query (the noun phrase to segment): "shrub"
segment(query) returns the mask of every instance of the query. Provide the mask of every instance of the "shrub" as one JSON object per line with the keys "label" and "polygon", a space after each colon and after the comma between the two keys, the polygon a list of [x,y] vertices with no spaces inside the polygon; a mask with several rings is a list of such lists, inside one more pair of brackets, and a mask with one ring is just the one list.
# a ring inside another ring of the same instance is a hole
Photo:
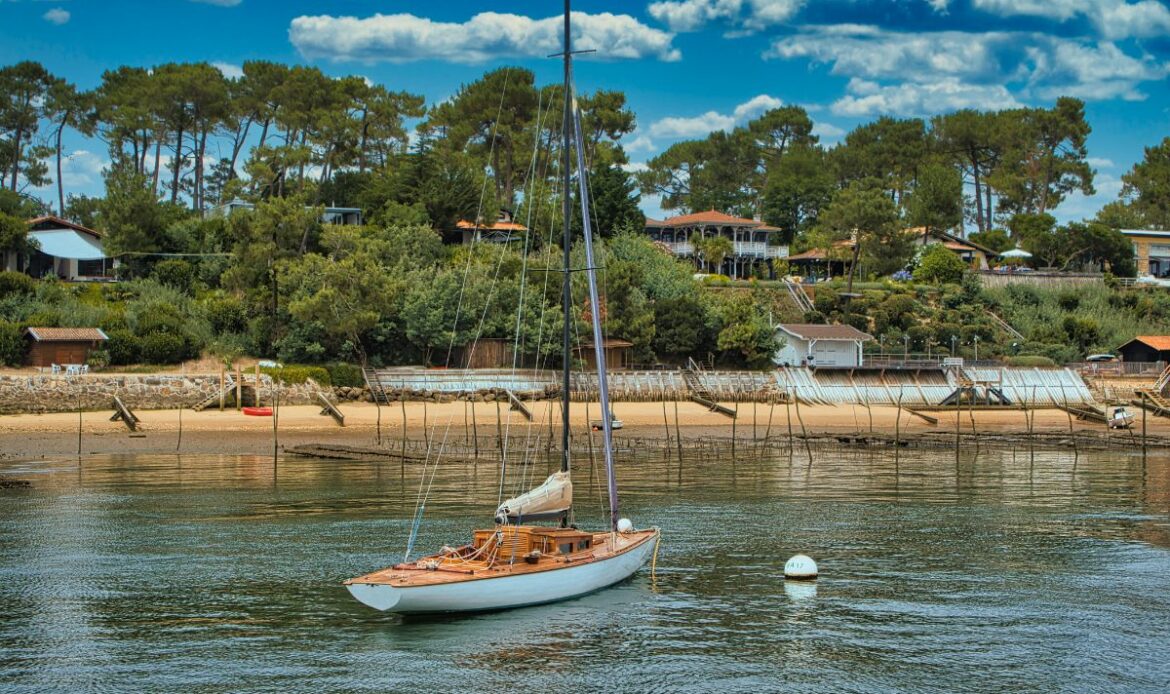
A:
{"label": "shrub", "polygon": [[23,273],[6,271],[0,272],[0,297],[12,294],[27,295],[33,294],[35,290],[35,280]]}
{"label": "shrub", "polygon": [[268,374],[277,382],[285,384],[303,384],[309,377],[322,386],[328,386],[332,385],[330,374],[324,367],[304,365],[286,365],[278,368],[265,367],[261,368],[262,373]]}
{"label": "shrub", "polygon": [[26,353],[26,345],[21,327],[16,323],[0,323],[0,364],[11,366],[19,366],[23,364]]}
{"label": "shrub", "polygon": [[1066,291],[1059,294],[1057,298],[1057,303],[1062,310],[1071,312],[1076,310],[1080,304],[1080,297],[1077,293],[1070,291]]}
{"label": "shrub", "polygon": [[104,368],[110,364],[110,353],[106,350],[95,350],[89,354],[86,363],[90,366],[96,369]]}
{"label": "shrub", "polygon": [[247,328],[247,317],[245,305],[240,299],[230,296],[208,298],[203,305],[204,312],[214,332],[218,334],[229,333],[243,333]]}
{"label": "shrub", "polygon": [[174,258],[169,258],[156,263],[151,273],[151,278],[160,284],[187,294],[191,293],[195,278],[195,271],[192,265],[185,260]]}
{"label": "shrub", "polygon": [[1005,360],[1009,366],[1024,367],[1051,367],[1056,366],[1056,362],[1052,359],[1048,357],[1039,355],[1021,355],[1008,357]]}
{"label": "shrub", "polygon": [[141,357],[146,362],[156,364],[171,364],[180,362],[186,357],[188,348],[186,341],[178,334],[162,332],[156,332],[145,336],[141,342]]}
{"label": "shrub", "polygon": [[139,362],[141,351],[141,342],[139,338],[127,329],[110,330],[107,334],[108,339],[104,346],[109,355],[109,364],[125,365]]}
{"label": "shrub", "polygon": [[940,244],[931,244],[922,254],[920,263],[913,273],[915,281],[943,284],[960,282],[967,268],[966,264],[956,254]]}
{"label": "shrub", "polygon": [[358,365],[347,363],[333,363],[326,366],[332,385],[344,387],[361,387],[365,385],[365,380],[361,369]]}

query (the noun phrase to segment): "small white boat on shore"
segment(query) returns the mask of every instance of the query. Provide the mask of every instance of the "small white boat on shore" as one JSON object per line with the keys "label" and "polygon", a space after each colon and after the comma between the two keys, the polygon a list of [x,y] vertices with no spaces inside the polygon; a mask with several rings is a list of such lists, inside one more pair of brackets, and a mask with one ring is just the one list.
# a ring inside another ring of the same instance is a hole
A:
{"label": "small white boat on shore", "polygon": [[1126,429],[1131,428],[1135,421],[1134,415],[1128,411],[1125,407],[1119,406],[1110,409],[1107,421],[1109,428],[1114,429]]}

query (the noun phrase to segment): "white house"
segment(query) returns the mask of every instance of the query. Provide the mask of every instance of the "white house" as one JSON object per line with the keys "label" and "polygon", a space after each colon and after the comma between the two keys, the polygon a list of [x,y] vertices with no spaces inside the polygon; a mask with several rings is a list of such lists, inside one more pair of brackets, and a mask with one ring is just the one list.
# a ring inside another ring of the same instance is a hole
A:
{"label": "white house", "polygon": [[841,367],[857,367],[863,365],[863,343],[873,339],[871,335],[847,325],[795,324],[778,324],[776,328],[785,345],[773,356],[776,363],[783,366]]}
{"label": "white house", "polygon": [[53,276],[69,281],[112,279],[114,270],[119,263],[104,253],[102,233],[54,216],[43,216],[28,220],[29,227],[28,238],[36,242],[38,250],[26,255],[9,251],[0,253],[0,270],[21,272],[37,278]]}

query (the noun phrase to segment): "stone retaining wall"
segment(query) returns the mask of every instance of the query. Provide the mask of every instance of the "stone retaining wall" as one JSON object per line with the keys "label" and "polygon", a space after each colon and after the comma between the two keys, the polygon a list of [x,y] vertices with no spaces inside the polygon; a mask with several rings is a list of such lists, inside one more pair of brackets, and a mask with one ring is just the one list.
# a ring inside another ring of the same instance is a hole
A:
{"label": "stone retaining wall", "polygon": [[[36,374],[26,376],[0,375],[0,414],[43,413],[111,409],[113,396],[120,397],[129,408],[142,410],[188,408],[218,393],[220,381],[218,374],[196,375],[171,374],[55,376]],[[369,390],[364,387],[322,387],[310,380],[304,384],[278,386],[277,393],[281,405],[317,404],[316,393],[323,392],[336,402],[371,401]],[[467,401],[485,402],[508,401],[503,389],[487,389],[470,393],[457,393],[401,389],[386,391],[391,400],[442,402]],[[260,398],[262,405],[271,405],[273,393],[273,381],[268,375],[261,375]],[[540,400],[551,396],[543,391],[516,393],[522,400]]]}
{"label": "stone retaining wall", "polygon": [[[220,380],[218,375],[108,375],[92,374],[83,376],[43,375],[15,376],[0,376],[0,414],[64,412],[69,411],[110,409],[113,396],[118,396],[131,409],[168,409],[192,406],[218,392]],[[310,404],[315,402],[316,384],[310,382],[305,384],[281,386],[278,391],[281,404]],[[266,375],[261,375],[260,397],[263,404],[269,404],[272,397],[272,380]]]}

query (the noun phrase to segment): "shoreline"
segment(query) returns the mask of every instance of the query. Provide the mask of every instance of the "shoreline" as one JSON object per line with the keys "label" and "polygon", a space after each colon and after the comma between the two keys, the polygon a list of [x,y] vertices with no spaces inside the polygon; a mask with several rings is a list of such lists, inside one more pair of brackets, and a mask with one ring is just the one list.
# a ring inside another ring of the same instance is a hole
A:
{"label": "shoreline", "polygon": [[[1141,448],[1141,411],[1133,430],[1109,430],[1102,424],[1077,420],[1059,409],[1024,411],[1020,409],[928,412],[939,420],[936,426],[895,407],[831,406],[793,406],[740,403],[737,420],[710,411],[695,402],[616,402],[613,410],[624,426],[614,437],[647,446],[676,446],[679,435],[684,447],[714,442],[742,445],[745,449],[756,443],[787,441],[791,427],[793,439],[867,445],[955,446],[956,433],[963,442],[1009,445],[1021,444]],[[175,453],[242,455],[271,455],[274,449],[274,417],[249,417],[233,409],[196,411],[171,409],[138,411],[139,431],[131,432],[121,421],[110,421],[112,410],[81,413],[81,452],[85,455],[129,453]],[[557,403],[531,403],[534,423],[529,424],[520,413],[490,404],[407,402],[381,406],[380,432],[385,448],[403,439],[403,414],[407,440],[419,442],[438,431],[461,447],[475,439],[484,450],[495,450],[500,436],[508,434],[513,442],[559,436],[560,409]],[[305,444],[332,444],[359,447],[377,446],[379,408],[370,403],[343,403],[340,408],[347,422],[343,428],[313,405],[288,406],[277,409],[275,445],[284,451]],[[75,413],[0,415],[0,461],[78,455],[79,414]],[[1170,420],[1147,414],[1147,446],[1170,447]],[[597,419],[598,404],[574,403],[572,422],[575,437],[584,437],[589,418]]]}

